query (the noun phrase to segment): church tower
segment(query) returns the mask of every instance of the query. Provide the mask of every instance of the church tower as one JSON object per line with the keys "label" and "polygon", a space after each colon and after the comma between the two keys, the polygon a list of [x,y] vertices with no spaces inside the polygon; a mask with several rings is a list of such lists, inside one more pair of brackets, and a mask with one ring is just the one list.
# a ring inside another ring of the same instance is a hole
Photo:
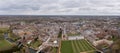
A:
{"label": "church tower", "polygon": [[62,36],[62,40],[67,40],[68,38],[68,37],[66,33],[66,25],[64,25]]}

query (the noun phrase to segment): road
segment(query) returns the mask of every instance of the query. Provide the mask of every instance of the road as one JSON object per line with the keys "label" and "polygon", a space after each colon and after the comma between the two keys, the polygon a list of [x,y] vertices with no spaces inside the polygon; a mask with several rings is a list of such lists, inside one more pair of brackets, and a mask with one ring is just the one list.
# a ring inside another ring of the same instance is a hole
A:
{"label": "road", "polygon": [[49,42],[50,38],[50,36],[45,42],[44,41],[40,47],[39,45],[39,50],[35,53],[38,53],[43,49],[47,47],[48,46],[43,45],[46,44]]}

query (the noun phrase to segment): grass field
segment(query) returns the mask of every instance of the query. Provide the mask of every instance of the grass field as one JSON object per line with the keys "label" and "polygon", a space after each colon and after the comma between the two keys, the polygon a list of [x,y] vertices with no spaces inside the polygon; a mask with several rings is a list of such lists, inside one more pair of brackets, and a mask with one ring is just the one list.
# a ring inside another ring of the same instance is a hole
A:
{"label": "grass field", "polygon": [[73,40],[71,41],[62,41],[61,48],[61,53],[78,53],[83,52],[90,53],[94,53],[95,49],[96,48],[91,47],[93,46],[85,40]]}
{"label": "grass field", "polygon": [[0,51],[8,50],[12,48],[14,46],[12,44],[5,40],[0,40]]}
{"label": "grass field", "polygon": [[11,49],[13,46],[11,43],[4,39],[4,38],[3,34],[9,30],[6,28],[0,28],[0,51],[3,51]]}
{"label": "grass field", "polygon": [[3,33],[8,31],[8,28],[0,28],[0,33]]}
{"label": "grass field", "polygon": [[52,53],[57,53],[57,49],[59,49],[54,47],[52,49]]}
{"label": "grass field", "polygon": [[12,39],[14,41],[18,41],[16,40],[20,39],[20,37],[13,34],[9,32],[8,35],[8,37]]}
{"label": "grass field", "polygon": [[40,46],[41,45],[41,41],[38,40],[33,42],[32,41],[31,46],[34,48],[36,48]]}
{"label": "grass field", "polygon": [[8,28],[0,28],[0,40],[4,39],[4,38],[3,34],[8,31]]}

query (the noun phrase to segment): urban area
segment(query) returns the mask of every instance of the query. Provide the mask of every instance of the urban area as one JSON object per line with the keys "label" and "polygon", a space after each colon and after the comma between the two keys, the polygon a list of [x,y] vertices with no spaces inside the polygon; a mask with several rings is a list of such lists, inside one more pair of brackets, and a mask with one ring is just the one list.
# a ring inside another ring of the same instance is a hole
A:
{"label": "urban area", "polygon": [[48,15],[44,16],[40,15],[42,16],[22,15],[16,15],[12,16],[6,15],[8,16],[1,15],[0,18],[0,53],[120,53],[120,16],[71,16],[50,16]]}

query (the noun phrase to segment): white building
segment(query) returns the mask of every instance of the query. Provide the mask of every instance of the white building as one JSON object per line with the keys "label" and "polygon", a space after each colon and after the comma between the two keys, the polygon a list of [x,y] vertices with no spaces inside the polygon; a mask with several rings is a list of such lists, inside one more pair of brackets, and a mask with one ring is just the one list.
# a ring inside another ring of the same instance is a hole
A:
{"label": "white building", "polygon": [[11,25],[5,24],[0,24],[0,28],[9,28],[10,26]]}
{"label": "white building", "polygon": [[84,39],[84,36],[70,36],[69,35],[68,40],[77,40]]}

